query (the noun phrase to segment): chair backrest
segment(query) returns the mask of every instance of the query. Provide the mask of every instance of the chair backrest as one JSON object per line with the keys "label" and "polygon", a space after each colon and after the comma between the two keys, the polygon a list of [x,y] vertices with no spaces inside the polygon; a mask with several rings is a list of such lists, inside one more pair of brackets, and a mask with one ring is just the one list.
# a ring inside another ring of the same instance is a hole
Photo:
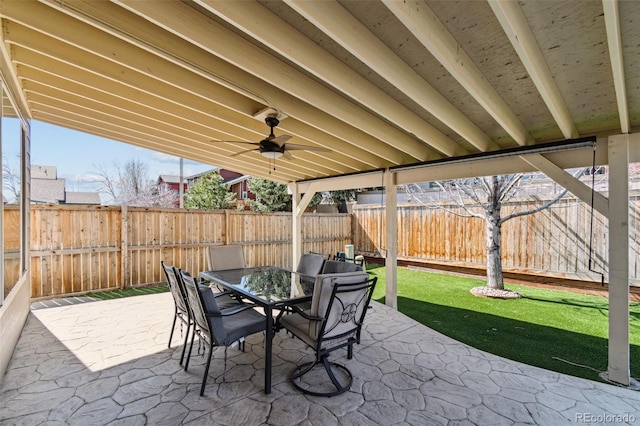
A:
{"label": "chair backrest", "polygon": [[309,254],[302,254],[298,263],[296,271],[298,274],[308,277],[312,277],[314,278],[322,272],[323,266],[325,262],[325,258],[321,255],[308,253]]}
{"label": "chair backrest", "polygon": [[191,307],[194,320],[198,328],[204,333],[207,338],[212,340],[216,344],[220,344],[225,341],[226,335],[221,316],[210,316],[206,314],[220,314],[215,297],[209,287],[199,287],[194,278],[188,272],[177,270],[177,274],[180,276],[185,287],[189,303]]}
{"label": "chair backrest", "polygon": [[178,277],[175,273],[175,269],[173,266],[169,266],[164,263],[164,261],[161,261],[161,265],[164,271],[166,279],[176,306],[178,310],[184,314],[189,315],[190,313],[187,298],[186,292],[181,282]]}
{"label": "chair backrest", "polygon": [[329,260],[331,256],[330,255],[330,254],[323,253],[311,251],[309,251],[309,254],[313,254],[321,256],[325,259],[323,260]]}
{"label": "chair backrest", "polygon": [[222,245],[218,246],[210,246],[207,253],[208,267],[210,271],[215,271],[245,268],[245,263],[243,249],[241,245]]}
{"label": "chair backrest", "polygon": [[363,271],[362,266],[354,263],[347,262],[334,260],[327,260],[324,264],[322,271],[322,274],[347,273],[345,272],[359,272]]}
{"label": "chair backrest", "polygon": [[371,278],[364,272],[353,272],[351,273],[319,275],[315,284],[310,315],[314,316],[323,317],[324,321],[318,325],[315,336],[318,343],[318,349],[335,346],[359,335],[369,303],[378,277]]}

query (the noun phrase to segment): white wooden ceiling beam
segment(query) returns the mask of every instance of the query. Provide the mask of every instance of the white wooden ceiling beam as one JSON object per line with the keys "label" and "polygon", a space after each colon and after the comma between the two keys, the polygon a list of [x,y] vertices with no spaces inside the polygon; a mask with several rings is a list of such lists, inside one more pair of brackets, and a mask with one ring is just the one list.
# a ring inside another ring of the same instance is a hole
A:
{"label": "white wooden ceiling beam", "polygon": [[[153,150],[159,150],[158,147],[167,147],[167,139],[151,139],[148,135],[143,137],[125,128],[114,126],[109,122],[97,118],[91,114],[77,114],[54,108],[49,105],[42,106],[35,104],[34,118],[65,127],[66,128],[79,130],[84,132]],[[296,175],[291,173],[284,167],[281,171],[277,166],[276,171],[272,171],[269,165],[265,163],[264,167],[257,165],[255,161],[248,161],[231,159],[218,167],[236,169],[241,172],[247,169],[247,162],[255,173],[244,173],[284,183],[299,179]],[[190,151],[185,151],[185,146],[181,141],[177,143],[172,140],[172,149],[162,149],[166,153],[190,159],[214,166],[215,162],[208,161],[208,153],[197,155],[198,151],[187,145]],[[187,152],[183,156],[181,152]]]}
{"label": "white wooden ceiling beam", "polygon": [[[281,18],[256,1],[237,1],[195,0],[202,6],[301,67],[321,79],[409,133],[420,139],[447,156],[462,155],[468,152],[458,144],[394,99],[290,25]],[[259,21],[254,17],[259,16]]]}
{"label": "white wooden ceiling beam", "polygon": [[460,84],[502,127],[514,140],[518,144],[522,146],[534,143],[533,138],[525,127],[467,54],[426,3],[422,1],[410,0],[401,1],[393,0],[383,0],[384,4],[415,37],[447,70]]}
{"label": "white wooden ceiling beam", "polygon": [[[29,1],[22,7],[10,7],[3,3],[3,10],[16,21],[30,27],[35,27],[56,39],[66,42],[94,55],[94,62],[107,61],[118,64],[103,71],[101,67],[89,64],[82,65],[90,69],[94,68],[105,75],[111,70],[110,80],[130,82],[136,80],[133,88],[144,82],[147,93],[158,95],[163,94],[158,86],[164,85],[176,87],[188,93],[237,111],[245,116],[241,119],[233,121],[255,131],[258,139],[264,135],[264,125],[252,118],[253,114],[266,106],[252,99],[250,104],[246,102],[239,103],[238,99],[245,99],[232,89],[233,85],[225,87],[218,84],[235,79],[255,93],[262,92],[280,104],[295,110],[295,116],[308,125],[321,130],[328,125],[331,137],[312,141],[354,159],[365,163],[370,167],[379,167],[389,164],[399,164],[406,160],[406,156],[389,146],[383,143],[378,155],[374,148],[380,141],[279,90],[264,82],[211,55],[203,54],[202,50],[196,46],[177,43],[178,38],[150,23],[146,26],[138,24],[135,28],[125,28],[121,30],[121,37],[132,38],[138,45],[112,37],[73,18],[63,16],[44,5]],[[138,47],[140,40],[145,34],[163,45],[163,51],[151,53]],[[336,139],[347,142],[354,147],[345,151],[343,143],[331,144]],[[103,2],[88,2],[88,4],[104,7],[108,5]],[[122,14],[130,14],[116,5],[110,5]],[[64,59],[70,63],[77,63],[78,59],[73,56]],[[279,128],[286,130],[286,119]],[[52,42],[51,50],[61,43]],[[184,61],[176,60],[178,53]],[[74,6],[87,5],[73,2]],[[166,52],[175,48],[179,52]],[[145,81],[141,75],[151,78]],[[50,19],[57,13],[56,20]],[[216,71],[214,75],[206,70]]]}
{"label": "white wooden ceiling beam", "polygon": [[383,186],[383,171],[372,171],[374,172],[359,173],[351,175],[340,176],[336,176],[315,180],[311,180],[297,183],[300,193],[305,193],[312,189],[316,191],[327,191],[344,190],[375,187],[379,186]]}
{"label": "white wooden ceiling beam", "polygon": [[624,134],[629,133],[630,129],[629,120],[629,110],[628,106],[623,57],[620,24],[619,8],[617,0],[603,0],[603,5],[606,31],[615,90],[620,121],[621,131]]}
{"label": "white wooden ceiling beam", "polygon": [[321,30],[431,114],[465,139],[480,151],[486,151],[499,148],[486,134],[419,75],[342,6],[334,1],[327,1],[317,2],[313,1],[285,0],[287,4],[311,22]]}
{"label": "white wooden ceiling beam", "polygon": [[[16,107],[26,115],[30,114],[28,104],[24,94],[20,88],[19,78],[12,64],[12,58],[9,50],[10,46],[4,42],[4,36],[0,40],[0,69],[5,77],[5,84],[8,85],[12,95],[19,97],[15,101],[19,103]],[[7,21],[6,21],[0,17],[0,34],[4,34]]]}
{"label": "white wooden ceiling beam", "polygon": [[[129,101],[128,99],[115,96],[111,93],[105,93],[91,86],[80,84],[76,79],[70,80],[35,70],[23,69],[21,75],[30,79],[23,83],[26,91],[63,99],[68,97],[72,98],[74,103],[81,102],[88,108],[92,102],[114,112],[112,113],[132,121],[133,127],[138,123],[144,124],[154,131],[160,129],[169,134],[173,132],[188,138],[212,151],[217,152],[225,156],[250,148],[244,144],[240,150],[236,144],[217,143],[209,140],[212,133],[217,134],[215,130],[199,123],[210,121],[215,124],[215,119],[208,120],[202,116],[198,122],[189,122],[192,112],[183,108],[184,119],[179,115],[170,115],[166,112],[148,108]],[[298,170],[304,174],[313,171],[326,175],[344,172],[345,166],[341,157],[334,153],[321,156],[314,152],[302,152],[295,155],[296,161],[290,163],[289,167]]]}
{"label": "white wooden ceiling beam", "polygon": [[[395,168],[391,171],[397,174],[398,184],[406,184],[420,182],[455,179],[461,179],[474,177],[533,172],[539,169],[515,155],[502,156],[497,152],[497,155],[484,158],[446,162],[439,164],[427,164],[404,168]],[[543,155],[548,160],[563,170],[581,167],[591,167],[593,163],[593,148],[588,147],[552,152]],[[607,138],[601,138],[596,141],[596,165],[608,165],[607,150]],[[637,145],[640,149],[640,133],[638,137]]]}
{"label": "white wooden ceiling beam", "polygon": [[[100,88],[107,86],[103,79],[88,72],[79,72],[70,65],[62,64],[52,59],[48,61],[47,72],[34,69],[25,64],[38,62],[37,54],[23,49],[15,48],[14,60],[21,68],[21,75],[25,80],[23,84],[26,90],[33,91],[34,84],[51,86],[50,92],[57,92],[56,88],[63,90],[96,103],[120,109],[123,117],[136,117],[140,120],[152,123],[154,127],[162,128],[190,138],[194,144],[201,143],[210,150],[217,152],[227,150],[217,163],[223,162],[227,156],[249,147],[242,145],[217,143],[210,141],[211,137],[229,140],[229,134],[242,135],[243,139],[252,137],[234,129],[227,130],[227,134],[221,134],[217,129],[224,128],[226,124],[201,112],[212,109],[201,98],[194,98],[195,105],[189,108],[143,93],[131,88],[118,85],[110,85],[108,91]],[[305,175],[311,170],[316,170],[322,174],[332,174],[357,171],[366,166],[362,163],[345,157],[336,153],[329,153],[322,157],[313,152],[306,152],[295,155],[295,161],[288,163],[290,168],[299,170]],[[163,94],[173,99],[172,92],[178,90],[169,86]],[[78,59],[83,55],[79,52],[75,55]],[[65,97],[64,93],[55,96]],[[178,92],[175,97],[181,96]]]}
{"label": "white wooden ceiling beam", "polygon": [[[247,171],[253,168],[251,160],[267,168],[269,164],[267,159],[255,153],[232,157],[233,152],[226,149],[225,144],[213,148],[211,144],[195,142],[190,136],[183,131],[168,129],[160,123],[145,117],[119,110],[111,105],[92,102],[87,98],[59,91],[51,91],[47,94],[37,92],[38,87],[31,82],[26,89],[29,96],[29,102],[34,110],[34,114],[45,105],[62,111],[66,109],[72,114],[83,115],[89,120],[101,120],[105,123],[111,123],[113,127],[128,131],[133,135],[137,135],[142,141],[146,137],[150,140],[162,140],[169,144],[182,142],[183,149],[203,151],[217,155],[218,159],[213,165],[220,166],[227,163],[230,159],[243,165],[243,170]],[[337,172],[324,166],[323,162],[316,162],[300,159],[296,164],[290,164],[287,160],[287,170],[299,179],[311,174],[329,175]],[[164,149],[156,147],[155,150],[164,151]],[[36,109],[36,103],[42,106]]]}
{"label": "white wooden ceiling beam", "polygon": [[490,6],[518,55],[560,129],[566,139],[578,138],[579,134],[572,118],[539,47],[522,11],[517,1],[488,0]]}
{"label": "white wooden ceiling beam", "polygon": [[[205,127],[202,123],[218,123],[216,117],[207,117],[199,111],[206,111],[212,107],[200,98],[193,98],[196,104],[190,108],[185,108],[184,104],[176,105],[170,102],[119,84],[108,86],[104,78],[95,75],[86,68],[76,69],[70,65],[61,63],[50,57],[47,62],[46,72],[31,68],[21,62],[32,64],[42,62],[36,53],[14,44],[14,60],[21,69],[21,76],[26,79],[22,84],[28,93],[39,93],[52,97],[52,103],[58,98],[76,104],[82,101],[75,98],[85,99],[87,108],[91,102],[111,110],[120,109],[122,118],[131,120],[132,130],[138,123],[146,123],[148,128],[154,130],[163,129],[167,134],[186,139],[187,143],[182,145],[186,153],[182,155],[188,158],[193,150],[200,151],[194,159],[214,165],[225,164],[232,153],[239,151],[238,146],[227,144],[217,144],[210,141],[210,136],[219,133],[213,128]],[[309,175],[309,171],[314,170],[326,175],[340,172],[341,162],[307,159],[299,162],[288,162],[288,168],[297,173],[298,179]],[[91,63],[103,71],[108,68],[87,53],[58,43],[51,43],[50,39],[40,36],[45,45],[54,46],[58,49],[68,51],[64,55],[71,55],[80,63]],[[169,86],[163,92],[165,96],[175,99],[182,96],[178,90]],[[249,175],[252,168],[249,158],[243,156],[238,158],[244,161],[243,171]],[[208,154],[213,154],[218,157],[214,159],[207,155],[208,161],[203,160],[202,150],[206,150]],[[30,38],[32,47],[37,46],[39,37],[34,35]],[[257,163],[263,163],[266,171],[268,162],[259,156]],[[161,145],[148,148],[167,152]],[[44,86],[52,86],[45,94]],[[179,123],[183,128],[168,123]],[[229,133],[238,133],[234,128]],[[223,137],[228,135],[220,134],[216,136]],[[168,143],[172,148],[176,144]],[[198,121],[190,121],[196,117]],[[90,56],[83,60],[84,55]],[[136,103],[143,102],[144,106]],[[171,136],[167,140],[171,143]]]}
{"label": "white wooden ceiling beam", "polygon": [[[374,152],[387,153],[384,158],[394,162],[402,160],[403,155],[409,155],[417,159],[435,157],[434,152],[431,148],[402,132],[388,123],[327,88],[259,47],[239,36],[182,2],[141,2],[133,0],[116,0],[117,3],[157,25],[181,37],[189,42],[262,80],[271,90],[284,92],[340,120],[377,139],[367,148]],[[255,91],[272,101],[274,107],[290,116],[299,116],[294,106],[281,104],[272,94],[266,95],[269,91],[264,87]],[[323,130],[331,133],[328,125],[324,124]],[[238,78],[229,76],[231,81]]]}

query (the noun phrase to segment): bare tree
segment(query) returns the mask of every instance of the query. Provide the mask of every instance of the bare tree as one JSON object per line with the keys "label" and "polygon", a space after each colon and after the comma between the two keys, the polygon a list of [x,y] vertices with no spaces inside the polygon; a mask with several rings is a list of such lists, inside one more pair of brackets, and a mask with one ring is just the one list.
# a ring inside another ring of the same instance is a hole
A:
{"label": "bare tree", "polygon": [[[8,161],[4,160],[2,166],[2,180],[3,194],[5,191],[12,196],[6,199],[7,202],[13,203],[20,199],[20,172],[11,166]],[[5,198],[3,195],[3,199]]]}
{"label": "bare tree", "polygon": [[[549,207],[557,202],[566,195],[567,190],[563,189],[552,198],[531,209],[523,211],[513,211],[503,216],[502,208],[504,204],[522,192],[523,177],[532,175],[518,174],[511,175],[482,177],[467,179],[451,180],[436,182],[440,189],[448,194],[465,213],[461,214],[450,209],[443,209],[458,216],[479,218],[485,221],[486,237],[486,253],[487,287],[491,289],[504,290],[501,244],[501,233],[502,225],[507,221],[522,216],[533,214]],[[422,192],[422,187],[417,183],[406,187],[407,191],[413,193]],[[574,172],[574,176],[583,175],[585,168]]]}
{"label": "bare tree", "polygon": [[103,193],[110,197],[115,204],[124,204],[133,206],[148,207],[175,207],[178,195],[166,188],[158,188],[155,184],[153,180],[149,179],[147,165],[139,160],[135,159],[127,161],[123,166],[118,163],[114,163],[114,172],[110,173],[102,165],[95,165],[96,171],[97,179],[101,186],[99,192]]}

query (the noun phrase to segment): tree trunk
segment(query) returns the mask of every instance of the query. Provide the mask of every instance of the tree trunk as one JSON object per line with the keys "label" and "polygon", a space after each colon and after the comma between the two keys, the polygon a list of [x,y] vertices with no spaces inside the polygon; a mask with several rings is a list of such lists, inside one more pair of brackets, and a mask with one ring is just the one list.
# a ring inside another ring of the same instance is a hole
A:
{"label": "tree trunk", "polygon": [[487,213],[487,217],[485,222],[487,227],[487,287],[500,290],[504,290],[504,281],[502,275],[502,247],[500,243],[500,237],[502,233],[502,224],[500,221],[500,209],[495,209]]}
{"label": "tree trunk", "polygon": [[492,180],[493,191],[490,195],[486,217],[486,235],[487,243],[486,247],[487,257],[487,287],[494,289],[504,290],[504,285],[501,258],[501,205],[498,199],[498,179],[494,176]]}

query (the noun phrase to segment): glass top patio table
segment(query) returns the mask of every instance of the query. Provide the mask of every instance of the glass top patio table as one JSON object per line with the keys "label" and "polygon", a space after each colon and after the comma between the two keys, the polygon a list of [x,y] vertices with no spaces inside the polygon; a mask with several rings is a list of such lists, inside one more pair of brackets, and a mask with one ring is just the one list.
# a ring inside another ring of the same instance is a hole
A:
{"label": "glass top patio table", "polygon": [[200,273],[201,277],[218,284],[227,290],[236,292],[256,303],[261,305],[268,304],[275,306],[281,303],[290,303],[303,301],[311,297],[313,292],[313,282],[309,278],[283,268],[271,266],[258,267],[217,271],[205,271]]}
{"label": "glass top patio table", "polygon": [[269,394],[271,390],[272,342],[274,334],[273,309],[281,308],[287,305],[295,304],[311,300],[313,292],[313,279],[301,275],[283,268],[271,266],[259,267],[218,271],[204,271],[200,273],[200,277],[218,285],[226,290],[234,292],[247,299],[264,309],[266,319],[265,354],[265,393]]}

